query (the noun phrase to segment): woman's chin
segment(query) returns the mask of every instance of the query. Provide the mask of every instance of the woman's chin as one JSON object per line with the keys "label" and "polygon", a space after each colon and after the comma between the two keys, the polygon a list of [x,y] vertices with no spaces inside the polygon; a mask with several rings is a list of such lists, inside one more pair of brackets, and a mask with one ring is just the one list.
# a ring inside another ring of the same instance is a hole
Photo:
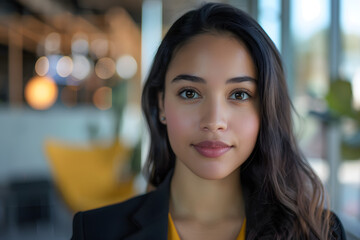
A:
{"label": "woman's chin", "polygon": [[195,175],[203,179],[210,180],[221,180],[226,178],[234,172],[235,170],[232,171],[227,169],[219,168],[208,168],[206,169],[199,169],[201,170],[195,169],[190,169]]}

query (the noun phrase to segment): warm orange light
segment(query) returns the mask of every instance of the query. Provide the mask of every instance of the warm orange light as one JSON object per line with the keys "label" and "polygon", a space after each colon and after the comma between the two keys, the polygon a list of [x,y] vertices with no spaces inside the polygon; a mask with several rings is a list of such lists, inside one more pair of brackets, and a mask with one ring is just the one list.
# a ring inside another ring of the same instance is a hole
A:
{"label": "warm orange light", "polygon": [[94,94],[93,97],[93,102],[95,106],[101,110],[106,110],[112,107],[112,89],[108,87],[102,87],[98,89],[97,89]]}
{"label": "warm orange light", "polygon": [[55,102],[57,98],[58,94],[58,90],[57,86],[53,80],[51,78],[47,77],[40,76],[36,76],[29,80],[29,81],[26,86],[25,91],[25,98],[29,105],[33,108],[39,110],[44,110],[50,108]]}

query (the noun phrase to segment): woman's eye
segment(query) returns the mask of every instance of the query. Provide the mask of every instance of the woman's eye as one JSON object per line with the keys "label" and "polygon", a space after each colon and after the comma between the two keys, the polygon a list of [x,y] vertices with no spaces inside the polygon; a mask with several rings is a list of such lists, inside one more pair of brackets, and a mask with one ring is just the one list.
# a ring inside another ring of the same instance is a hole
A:
{"label": "woman's eye", "polygon": [[239,100],[246,100],[250,97],[249,94],[243,91],[239,91],[237,92],[233,92],[235,93],[231,94],[230,99]]}
{"label": "woman's eye", "polygon": [[190,89],[186,89],[188,90],[185,90],[181,92],[180,91],[180,96],[185,99],[194,99],[199,98],[199,94],[195,91]]}

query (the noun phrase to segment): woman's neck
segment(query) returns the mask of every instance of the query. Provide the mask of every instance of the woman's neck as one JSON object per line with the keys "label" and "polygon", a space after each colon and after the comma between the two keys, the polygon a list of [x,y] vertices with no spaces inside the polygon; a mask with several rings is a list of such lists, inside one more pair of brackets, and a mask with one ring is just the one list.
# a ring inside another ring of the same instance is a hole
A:
{"label": "woman's neck", "polygon": [[171,183],[170,212],[174,218],[185,220],[195,221],[209,224],[231,219],[243,219],[245,215],[243,199],[240,181],[240,172],[238,169],[225,178],[220,180],[209,180],[201,178],[196,175],[183,164],[179,161],[177,161],[173,177]]}

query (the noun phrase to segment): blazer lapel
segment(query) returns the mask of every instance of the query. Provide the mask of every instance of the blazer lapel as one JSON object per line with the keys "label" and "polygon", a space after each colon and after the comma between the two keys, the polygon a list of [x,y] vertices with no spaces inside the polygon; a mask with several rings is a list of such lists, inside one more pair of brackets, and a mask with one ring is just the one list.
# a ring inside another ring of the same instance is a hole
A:
{"label": "blazer lapel", "polygon": [[170,187],[170,183],[173,171],[171,171],[166,177],[161,185],[154,191],[148,194],[147,198],[146,198],[141,206],[135,213],[132,218],[133,222],[138,226],[139,230],[125,238],[127,240],[154,239],[163,240],[167,240],[168,220],[169,205]]}

